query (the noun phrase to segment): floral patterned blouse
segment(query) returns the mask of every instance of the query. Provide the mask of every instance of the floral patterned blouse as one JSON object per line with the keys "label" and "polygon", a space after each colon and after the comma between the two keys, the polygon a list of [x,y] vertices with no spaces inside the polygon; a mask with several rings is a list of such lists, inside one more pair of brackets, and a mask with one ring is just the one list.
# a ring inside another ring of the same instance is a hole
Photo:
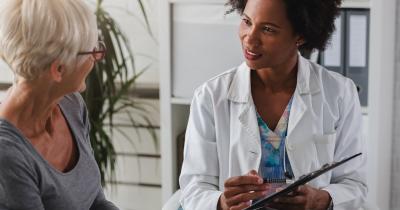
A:
{"label": "floral patterned blouse", "polygon": [[[274,131],[272,131],[257,112],[257,116],[260,133],[262,149],[262,158],[261,160],[259,174],[264,178],[264,182],[273,183],[277,183],[286,184],[286,180],[285,171],[293,178],[293,173],[290,164],[289,160],[285,151],[285,141],[287,134],[287,130],[292,100],[291,98]],[[284,165],[284,159],[286,163]]]}

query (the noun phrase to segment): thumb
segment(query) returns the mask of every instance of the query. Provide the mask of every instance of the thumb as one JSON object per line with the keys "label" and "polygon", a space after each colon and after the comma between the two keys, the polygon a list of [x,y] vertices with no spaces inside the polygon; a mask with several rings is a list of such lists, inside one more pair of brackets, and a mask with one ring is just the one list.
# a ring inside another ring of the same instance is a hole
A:
{"label": "thumb", "polygon": [[256,170],[252,170],[250,171],[249,171],[247,175],[252,176],[259,176],[258,172]]}

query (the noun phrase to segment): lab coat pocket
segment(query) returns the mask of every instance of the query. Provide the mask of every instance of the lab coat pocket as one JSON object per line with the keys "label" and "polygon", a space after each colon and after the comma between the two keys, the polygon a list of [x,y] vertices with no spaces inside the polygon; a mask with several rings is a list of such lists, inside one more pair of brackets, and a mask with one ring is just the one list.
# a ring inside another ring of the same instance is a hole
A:
{"label": "lab coat pocket", "polygon": [[[333,162],[335,145],[336,139],[336,133],[330,133],[332,134],[320,135],[314,135],[314,140],[317,156],[317,162],[319,166],[317,166],[317,168],[321,168],[324,164]],[[312,182],[315,186],[319,188],[327,186],[330,182],[330,181],[332,173],[331,171],[322,175]]]}
{"label": "lab coat pocket", "polygon": [[327,163],[331,163],[333,160],[334,156],[334,152],[336,140],[336,133],[330,133],[332,134],[318,135],[314,135],[314,140],[317,152],[318,159],[321,166]]}

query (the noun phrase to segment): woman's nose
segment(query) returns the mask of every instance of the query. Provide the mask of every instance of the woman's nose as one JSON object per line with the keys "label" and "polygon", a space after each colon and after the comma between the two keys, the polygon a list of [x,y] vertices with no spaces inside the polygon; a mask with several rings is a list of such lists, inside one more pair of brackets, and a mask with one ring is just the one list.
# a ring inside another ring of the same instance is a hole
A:
{"label": "woman's nose", "polygon": [[252,28],[247,31],[246,41],[249,46],[253,47],[257,47],[261,45],[261,43],[258,32],[257,31],[255,28]]}

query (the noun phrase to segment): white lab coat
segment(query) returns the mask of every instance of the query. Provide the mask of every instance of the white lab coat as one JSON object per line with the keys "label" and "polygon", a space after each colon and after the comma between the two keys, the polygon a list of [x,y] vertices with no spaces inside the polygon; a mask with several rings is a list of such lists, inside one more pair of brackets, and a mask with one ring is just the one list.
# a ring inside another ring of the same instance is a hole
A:
{"label": "white lab coat", "polygon": [[[331,72],[299,55],[298,64],[297,86],[294,93],[288,128],[286,143],[287,152],[295,178],[319,168],[326,163],[340,160],[360,152],[364,152],[362,156],[352,160],[310,182],[311,186],[328,191],[332,198],[335,210],[340,209],[347,210],[358,209],[366,197],[367,192],[365,167],[366,163],[365,143],[362,139],[361,128],[361,111],[357,92],[354,84],[351,80],[336,73]],[[226,72],[208,81],[196,90],[192,102],[186,134],[186,142],[184,152],[184,162],[180,177],[180,186],[182,190],[181,203],[184,210],[215,210],[220,196],[224,189],[224,181],[230,177],[244,175],[253,169],[258,170],[260,165],[261,157],[261,147],[259,129],[257,122],[255,106],[251,96],[250,69],[245,63],[238,67]]]}

